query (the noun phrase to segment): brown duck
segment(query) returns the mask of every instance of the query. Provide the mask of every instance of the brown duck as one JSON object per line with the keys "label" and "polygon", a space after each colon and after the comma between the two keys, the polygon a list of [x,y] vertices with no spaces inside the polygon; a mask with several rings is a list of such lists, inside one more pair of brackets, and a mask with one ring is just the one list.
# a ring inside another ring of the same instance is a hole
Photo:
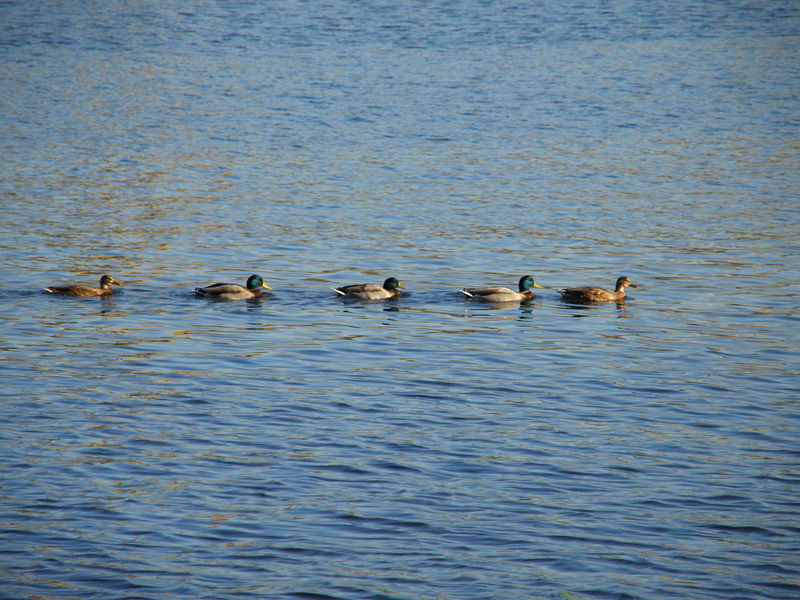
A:
{"label": "brown duck", "polygon": [[44,288],[47,292],[74,297],[88,297],[103,296],[113,294],[110,285],[122,286],[122,284],[113,279],[110,275],[104,274],[100,279],[100,287],[98,288],[87,285],[50,286]]}
{"label": "brown duck", "polygon": [[624,288],[628,286],[638,288],[638,285],[633,285],[629,278],[624,276],[617,279],[615,291],[613,292],[597,287],[587,286],[565,289],[560,292],[564,300],[575,302],[604,302],[621,300],[626,296]]}

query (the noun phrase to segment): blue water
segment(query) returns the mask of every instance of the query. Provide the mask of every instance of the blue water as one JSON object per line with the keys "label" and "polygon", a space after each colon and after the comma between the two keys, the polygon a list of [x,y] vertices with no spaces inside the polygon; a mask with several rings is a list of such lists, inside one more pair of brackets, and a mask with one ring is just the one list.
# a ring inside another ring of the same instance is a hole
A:
{"label": "blue water", "polygon": [[[800,328],[800,143],[800,8],[793,2],[408,2],[110,2],[3,2],[0,14],[0,598],[219,599],[792,599],[800,598]],[[514,284],[529,272],[544,289],[528,304],[481,305],[464,299],[460,287]],[[225,303],[194,298],[193,287],[221,281],[240,283],[256,272],[275,290],[260,299]],[[623,274],[639,284],[622,303],[581,306],[564,303],[556,290],[577,284],[610,287]],[[384,303],[341,300],[329,287],[382,280],[397,276],[409,293]],[[40,288],[70,282],[94,283],[107,271],[126,285],[110,298],[56,298]]]}

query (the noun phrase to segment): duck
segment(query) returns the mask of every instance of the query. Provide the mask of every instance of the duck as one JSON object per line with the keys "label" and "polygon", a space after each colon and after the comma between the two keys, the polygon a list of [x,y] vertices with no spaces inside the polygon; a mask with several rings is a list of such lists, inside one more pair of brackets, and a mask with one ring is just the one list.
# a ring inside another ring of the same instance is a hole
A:
{"label": "duck", "polygon": [[638,288],[638,285],[634,285],[628,277],[623,276],[617,279],[614,293],[598,287],[587,286],[564,289],[560,291],[563,300],[575,302],[605,302],[622,300],[626,295],[624,289],[626,287],[631,287]]}
{"label": "duck", "polygon": [[83,285],[77,284],[61,286],[50,286],[43,288],[46,292],[73,297],[93,297],[110,295],[113,291],[110,286],[114,285],[122,287],[122,283],[117,281],[111,275],[103,274],[99,281],[99,287],[93,287],[89,285]]}
{"label": "duck", "polygon": [[403,289],[408,289],[403,285],[395,277],[388,277],[382,285],[374,284],[357,284],[344,286],[336,288],[330,288],[337,294],[345,297],[371,300],[392,298],[400,295],[401,293],[398,288]]}
{"label": "duck", "polygon": [[245,286],[227,283],[218,283],[205,287],[199,287],[195,288],[195,293],[200,296],[223,300],[237,300],[261,297],[264,289],[272,290],[271,287],[265,284],[261,276],[254,274],[249,277]]}
{"label": "duck", "polygon": [[533,292],[530,288],[545,289],[535,283],[532,275],[526,275],[520,278],[518,285],[519,291],[514,291],[512,288],[504,287],[465,288],[460,291],[469,298],[476,300],[487,302],[504,302],[527,301],[533,298]]}

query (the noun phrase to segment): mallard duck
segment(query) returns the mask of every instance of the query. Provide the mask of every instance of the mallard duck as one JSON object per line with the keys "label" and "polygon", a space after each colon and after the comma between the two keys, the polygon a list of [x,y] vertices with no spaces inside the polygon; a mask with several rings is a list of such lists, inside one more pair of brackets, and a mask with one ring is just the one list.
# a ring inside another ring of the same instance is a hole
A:
{"label": "mallard duck", "polygon": [[99,280],[100,287],[97,288],[87,285],[50,286],[43,289],[49,292],[74,297],[86,297],[103,296],[111,294],[113,290],[111,289],[110,285],[122,286],[122,283],[116,281],[110,275],[104,274]]}
{"label": "mallard duck", "polygon": [[628,286],[638,288],[638,285],[633,285],[629,278],[623,276],[617,280],[615,291],[611,292],[598,287],[586,286],[566,289],[561,291],[562,299],[575,302],[603,302],[621,300],[626,296],[624,288]]}
{"label": "mallard duck", "polygon": [[506,287],[465,288],[460,291],[468,297],[477,300],[487,302],[504,302],[525,301],[530,300],[533,296],[532,288],[544,289],[540,285],[536,284],[532,276],[528,275],[521,277],[518,286],[520,291],[515,291],[510,288]]}
{"label": "mallard duck", "polygon": [[398,288],[407,289],[404,285],[400,284],[396,278],[392,277],[386,279],[382,286],[377,284],[361,284],[349,285],[331,289],[339,295],[351,298],[368,299],[368,300],[392,298],[397,296],[401,293]]}
{"label": "mallard duck", "polygon": [[202,288],[195,288],[195,293],[201,296],[224,300],[235,300],[253,298],[258,297],[262,295],[262,288],[272,290],[263,280],[259,275],[251,275],[246,282],[246,287],[236,284],[222,283],[218,283]]}

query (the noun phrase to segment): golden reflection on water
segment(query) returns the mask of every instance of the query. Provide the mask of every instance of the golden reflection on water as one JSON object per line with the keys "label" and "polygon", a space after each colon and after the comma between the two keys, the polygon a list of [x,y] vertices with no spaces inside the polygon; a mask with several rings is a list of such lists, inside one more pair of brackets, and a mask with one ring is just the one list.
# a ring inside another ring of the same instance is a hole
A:
{"label": "golden reflection on water", "polygon": [[[429,583],[447,578],[453,594],[563,596],[560,579],[607,596],[690,597],[699,593],[770,593],[758,571],[765,564],[795,565],[786,506],[794,506],[791,460],[796,447],[797,247],[796,75],[790,10],[726,5],[724,10],[662,10],[654,3],[601,15],[578,2],[506,12],[467,2],[454,12],[435,3],[372,7],[320,4],[311,16],[290,3],[177,4],[155,11],[109,2],[37,11],[13,2],[0,95],[6,131],[0,194],[3,422],[8,430],[2,503],[28,519],[4,533],[10,537],[9,596],[47,595],[47,587],[138,589],[160,596],[281,592],[434,595],[442,591]],[[457,297],[461,281],[499,281],[524,272],[565,287],[623,272],[654,284],[628,301],[599,305],[566,305],[552,286],[532,303],[474,307]],[[394,272],[414,292],[396,303],[341,305],[326,288],[335,281],[363,281]],[[276,291],[261,301],[210,303],[194,299],[193,287],[209,280],[241,281],[260,272]],[[99,299],[55,299],[39,291],[43,284],[96,279],[105,271],[127,283],[122,293]],[[380,575],[404,569],[416,576],[411,583]],[[595,551],[598,540],[627,554]],[[157,574],[141,568],[166,556]],[[251,543],[252,555],[225,553]],[[733,556],[712,548],[745,548]]]}

